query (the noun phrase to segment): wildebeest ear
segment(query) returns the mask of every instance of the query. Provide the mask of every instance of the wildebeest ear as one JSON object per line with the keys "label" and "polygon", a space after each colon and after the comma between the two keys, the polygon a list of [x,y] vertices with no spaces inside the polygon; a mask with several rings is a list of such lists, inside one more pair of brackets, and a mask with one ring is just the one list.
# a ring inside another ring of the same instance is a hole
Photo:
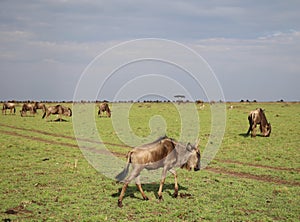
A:
{"label": "wildebeest ear", "polygon": [[186,149],[190,152],[192,152],[193,148],[193,147],[189,142],[186,147]]}

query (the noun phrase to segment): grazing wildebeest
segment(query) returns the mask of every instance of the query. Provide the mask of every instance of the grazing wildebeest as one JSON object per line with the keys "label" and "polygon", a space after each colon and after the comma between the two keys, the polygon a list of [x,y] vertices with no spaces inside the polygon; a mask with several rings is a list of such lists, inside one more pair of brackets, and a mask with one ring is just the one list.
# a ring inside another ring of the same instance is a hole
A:
{"label": "grazing wildebeest", "polygon": [[107,103],[106,102],[99,105],[98,116],[101,117],[101,111],[102,113],[106,112],[108,118],[109,117],[110,119],[111,115],[111,111]]}
{"label": "grazing wildebeest", "polygon": [[46,107],[44,103],[36,102],[34,104],[36,110],[38,109],[42,109],[45,113]]}
{"label": "grazing wildebeest", "polygon": [[51,106],[47,107],[42,117],[42,118],[46,117],[46,120],[50,115],[51,114],[55,115],[55,114],[59,115],[59,120],[62,121],[63,121],[62,119],[62,115],[68,116],[70,117],[72,116],[72,112],[70,108],[62,106],[63,105],[58,105],[54,106]]}
{"label": "grazing wildebeest", "polygon": [[122,172],[116,176],[117,181],[122,181],[128,173],[130,164],[132,165],[133,169],[130,175],[124,182],[124,184],[118,200],[118,206],[122,208],[122,201],[126,190],[130,181],[136,178],[136,185],[141,193],[144,200],[148,200],[148,199],[143,190],[139,179],[140,173],[143,169],[154,170],[159,168],[163,168],[162,173],[161,180],[158,192],[158,198],[162,200],[162,191],[166,176],[168,170],[170,172],[175,176],[175,188],[174,197],[178,197],[178,191],[177,176],[176,172],[174,168],[177,167],[185,168],[189,170],[193,169],[196,171],[200,170],[200,152],[198,148],[199,142],[194,146],[189,143],[185,145],[165,136],[151,143],[136,147],[127,154],[127,162],[126,166]]}
{"label": "grazing wildebeest", "polygon": [[271,133],[271,125],[267,120],[263,110],[261,108],[257,108],[256,110],[250,112],[250,113],[248,116],[249,125],[250,125],[248,130],[247,133],[248,136],[251,131],[251,137],[255,137],[256,135],[256,125],[259,124],[260,126],[260,130],[263,136],[265,137],[269,137]]}
{"label": "grazing wildebeest", "polygon": [[6,114],[6,110],[9,109],[10,109],[10,113],[11,115],[13,110],[14,114],[16,112],[15,103],[10,102],[6,102],[3,104],[2,113],[3,114],[7,115]]}
{"label": "grazing wildebeest", "polygon": [[24,103],[20,111],[21,116],[24,117],[22,116],[26,115],[27,111],[29,111],[32,115],[36,114],[36,109],[34,104],[28,103]]}

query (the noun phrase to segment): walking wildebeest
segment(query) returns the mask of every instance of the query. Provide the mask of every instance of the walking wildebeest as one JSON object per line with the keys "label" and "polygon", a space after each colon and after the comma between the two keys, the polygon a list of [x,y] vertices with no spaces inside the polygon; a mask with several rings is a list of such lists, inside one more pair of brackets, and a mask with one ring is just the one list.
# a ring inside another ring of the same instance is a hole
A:
{"label": "walking wildebeest", "polygon": [[247,133],[248,136],[251,131],[251,137],[255,137],[256,135],[256,125],[259,124],[260,126],[260,130],[263,136],[265,137],[269,137],[271,133],[271,125],[267,120],[263,110],[261,108],[257,108],[256,110],[250,112],[250,113],[248,116],[249,125],[250,125],[248,130]]}
{"label": "walking wildebeest", "polygon": [[109,117],[110,119],[111,115],[111,112],[109,107],[107,103],[106,102],[99,105],[98,116],[101,117],[101,112],[104,112],[102,113],[106,112],[108,118]]}
{"label": "walking wildebeest", "polygon": [[10,109],[10,114],[12,114],[12,110],[15,114],[16,111],[15,104],[11,102],[6,102],[3,104],[2,113],[3,114],[7,115],[6,114],[6,110],[9,109]]}
{"label": "walking wildebeest", "polygon": [[25,116],[28,110],[33,116],[36,112],[36,109],[34,104],[28,103],[24,103],[20,111],[21,117]]}
{"label": "walking wildebeest", "polygon": [[68,116],[70,117],[72,116],[72,112],[70,108],[62,106],[63,105],[58,105],[54,106],[51,106],[47,107],[43,114],[42,118],[46,117],[46,120],[50,115],[51,114],[55,115],[55,114],[59,115],[59,120],[62,121],[62,115]]}
{"label": "walking wildebeest", "polygon": [[166,176],[168,170],[170,172],[175,176],[175,188],[174,197],[178,197],[178,191],[177,176],[176,171],[172,168],[179,167],[184,168],[196,171],[200,170],[200,152],[198,148],[199,142],[194,146],[189,143],[185,145],[165,136],[151,143],[136,147],[127,154],[127,162],[126,166],[122,172],[116,176],[117,181],[122,181],[128,173],[130,164],[132,165],[133,169],[129,177],[126,179],[119,197],[118,202],[118,206],[121,207],[123,206],[122,201],[126,190],[130,181],[136,178],[136,185],[142,195],[144,200],[148,200],[148,199],[143,190],[139,179],[140,173],[143,169],[154,170],[159,168],[163,168],[162,173],[160,184],[158,192],[158,198],[162,200],[162,191]]}

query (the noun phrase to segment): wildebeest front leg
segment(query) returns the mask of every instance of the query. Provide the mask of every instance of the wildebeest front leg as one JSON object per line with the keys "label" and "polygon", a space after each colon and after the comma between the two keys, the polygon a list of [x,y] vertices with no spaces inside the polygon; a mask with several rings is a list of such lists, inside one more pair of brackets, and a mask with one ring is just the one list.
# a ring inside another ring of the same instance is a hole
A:
{"label": "wildebeest front leg", "polygon": [[164,168],[162,173],[161,182],[160,180],[160,185],[158,193],[158,197],[160,201],[161,200],[163,199],[162,196],[162,191],[166,176],[167,171],[168,170]]}
{"label": "wildebeest front leg", "polygon": [[178,194],[178,186],[177,175],[175,170],[171,169],[172,170],[169,170],[174,176],[175,181],[174,184],[175,182],[174,187],[174,197],[177,198]]}

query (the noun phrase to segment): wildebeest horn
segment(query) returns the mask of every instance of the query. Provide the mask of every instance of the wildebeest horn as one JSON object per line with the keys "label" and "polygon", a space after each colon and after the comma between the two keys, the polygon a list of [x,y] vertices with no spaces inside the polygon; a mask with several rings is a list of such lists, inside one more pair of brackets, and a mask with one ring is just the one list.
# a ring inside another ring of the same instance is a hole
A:
{"label": "wildebeest horn", "polygon": [[197,139],[195,145],[195,146],[197,149],[200,143],[200,139]]}

